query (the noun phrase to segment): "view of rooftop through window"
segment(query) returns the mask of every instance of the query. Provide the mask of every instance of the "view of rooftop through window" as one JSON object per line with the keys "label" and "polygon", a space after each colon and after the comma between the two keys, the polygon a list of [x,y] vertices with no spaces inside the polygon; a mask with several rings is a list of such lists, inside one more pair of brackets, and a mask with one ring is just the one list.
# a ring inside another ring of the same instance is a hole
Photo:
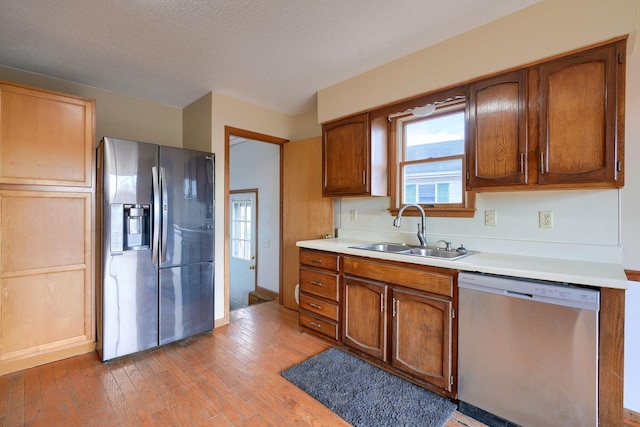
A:
{"label": "view of rooftop through window", "polygon": [[464,188],[463,183],[463,169],[465,120],[463,106],[450,112],[439,114],[416,120],[406,121],[403,126],[404,138],[403,155],[401,165],[402,189],[402,203],[439,204],[462,204]]}

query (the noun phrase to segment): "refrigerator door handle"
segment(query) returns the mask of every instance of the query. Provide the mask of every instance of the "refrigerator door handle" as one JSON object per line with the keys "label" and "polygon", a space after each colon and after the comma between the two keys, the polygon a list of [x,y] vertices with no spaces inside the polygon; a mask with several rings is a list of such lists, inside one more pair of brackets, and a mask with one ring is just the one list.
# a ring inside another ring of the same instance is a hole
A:
{"label": "refrigerator door handle", "polygon": [[160,243],[160,262],[166,261],[167,245],[168,223],[167,219],[168,211],[168,202],[167,179],[166,170],[164,167],[160,167],[160,184],[162,191],[162,234]]}
{"label": "refrigerator door handle", "polygon": [[158,251],[160,227],[160,186],[158,172],[157,167],[153,165],[152,170],[153,199],[153,226],[152,249],[152,262],[157,265],[158,263]]}

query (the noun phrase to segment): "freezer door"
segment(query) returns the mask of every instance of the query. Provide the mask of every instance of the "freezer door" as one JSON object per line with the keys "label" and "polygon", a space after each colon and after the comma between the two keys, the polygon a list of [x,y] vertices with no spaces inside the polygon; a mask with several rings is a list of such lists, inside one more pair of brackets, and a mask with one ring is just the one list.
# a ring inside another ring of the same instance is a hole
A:
{"label": "freezer door", "polygon": [[160,344],[165,344],[203,332],[212,330],[214,325],[213,288],[213,262],[205,262],[191,265],[160,269]]}
{"label": "freezer door", "polygon": [[161,268],[214,261],[213,199],[214,193],[213,155],[209,153],[160,146],[159,162],[162,180],[163,194],[162,208],[163,214],[162,221]]}
{"label": "freezer door", "polygon": [[102,294],[101,339],[98,348],[102,361],[158,346],[158,271],[148,258],[148,251],[127,251],[120,255],[109,257],[105,266]]}
{"label": "freezer door", "polygon": [[102,245],[101,279],[97,280],[97,349],[103,361],[153,347],[158,345],[158,271],[152,261],[149,241],[151,218],[152,190],[151,170],[157,161],[157,145],[105,138],[99,148],[99,156],[101,160],[99,182],[103,189],[102,212]]}
{"label": "freezer door", "polygon": [[133,204],[133,203],[146,204],[152,203],[152,178],[151,171],[153,166],[157,165],[157,145],[110,138],[104,138],[101,145],[103,160],[103,168],[104,202],[107,206],[112,203]]}

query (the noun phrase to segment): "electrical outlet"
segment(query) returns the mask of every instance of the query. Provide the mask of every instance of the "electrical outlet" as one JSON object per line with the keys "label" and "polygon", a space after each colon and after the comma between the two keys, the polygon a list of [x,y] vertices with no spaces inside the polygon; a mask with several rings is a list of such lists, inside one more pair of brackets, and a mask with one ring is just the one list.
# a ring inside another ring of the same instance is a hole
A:
{"label": "electrical outlet", "polygon": [[539,211],[539,228],[553,228],[553,212],[551,211]]}
{"label": "electrical outlet", "polygon": [[497,224],[497,214],[495,210],[485,210],[484,213],[485,215],[484,220],[485,226],[496,226]]}
{"label": "electrical outlet", "polygon": [[355,209],[351,209],[350,212],[350,219],[352,222],[356,222],[358,217],[358,211]]}

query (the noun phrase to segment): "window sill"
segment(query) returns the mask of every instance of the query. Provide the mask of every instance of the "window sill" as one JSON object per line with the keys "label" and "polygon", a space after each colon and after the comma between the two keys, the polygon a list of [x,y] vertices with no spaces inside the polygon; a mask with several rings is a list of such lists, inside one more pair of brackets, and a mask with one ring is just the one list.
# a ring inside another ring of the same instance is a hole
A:
{"label": "window sill", "polygon": [[[473,218],[475,214],[476,210],[475,208],[426,208],[424,209],[426,217],[444,217],[467,218]],[[403,216],[418,217],[421,215],[416,209],[408,209],[403,212]],[[389,209],[390,214],[396,217],[400,209],[398,208]]]}

